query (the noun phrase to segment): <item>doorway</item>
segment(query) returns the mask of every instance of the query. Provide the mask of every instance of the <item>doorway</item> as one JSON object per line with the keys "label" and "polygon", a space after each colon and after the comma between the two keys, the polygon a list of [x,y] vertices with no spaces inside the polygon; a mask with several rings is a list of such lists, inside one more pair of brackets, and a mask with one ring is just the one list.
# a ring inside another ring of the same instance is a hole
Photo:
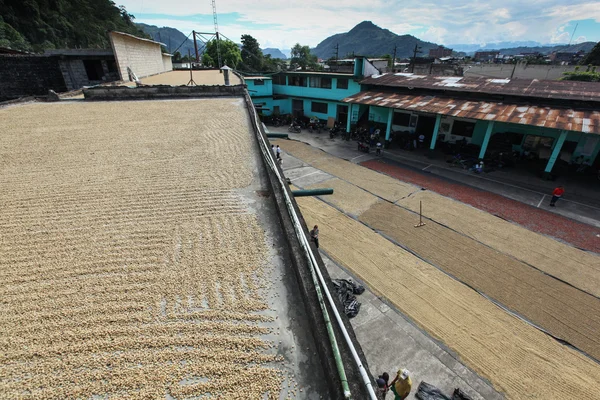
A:
{"label": "doorway", "polygon": [[337,105],[337,121],[343,125],[341,126],[345,126],[347,125],[348,117],[348,106],[346,105]]}
{"label": "doorway", "polygon": [[293,99],[292,102],[292,112],[295,118],[300,118],[304,117],[304,101],[302,100]]}
{"label": "doorway", "polygon": [[419,115],[419,116],[415,132],[417,137],[423,134],[425,137],[426,143],[429,143],[431,140],[435,126],[436,118],[429,116]]}

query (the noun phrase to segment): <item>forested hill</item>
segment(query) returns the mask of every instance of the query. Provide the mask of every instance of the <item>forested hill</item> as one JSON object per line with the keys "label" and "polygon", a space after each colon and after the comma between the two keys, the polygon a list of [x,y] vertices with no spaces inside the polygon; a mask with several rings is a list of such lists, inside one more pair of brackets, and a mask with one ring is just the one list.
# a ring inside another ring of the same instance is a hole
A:
{"label": "forested hill", "polygon": [[416,43],[421,49],[422,53],[420,56],[427,55],[429,49],[438,47],[438,44],[423,41],[411,35],[398,35],[386,29],[381,28],[377,26],[370,21],[363,21],[348,32],[334,35],[325,39],[310,51],[320,58],[327,59],[336,55],[336,46],[339,46],[338,54],[341,58],[353,53],[366,56],[382,56],[388,54],[392,54],[396,45],[398,58],[409,57],[413,55],[413,50]]}
{"label": "forested hill", "polygon": [[[186,35],[176,29],[168,27],[159,27],[142,23],[136,23],[135,25],[149,35],[154,40],[165,44],[168,52],[173,54],[176,50],[183,56],[187,56],[188,53],[195,57],[195,49],[193,40],[186,37]],[[200,51],[203,47],[203,43],[198,43]]]}
{"label": "forested hill", "polygon": [[112,30],[124,32],[143,37],[149,37],[134,25],[132,16],[122,7],[117,7],[113,1],[103,0],[0,0],[0,46],[23,50],[39,52],[45,49],[62,48],[110,48],[107,31]]}

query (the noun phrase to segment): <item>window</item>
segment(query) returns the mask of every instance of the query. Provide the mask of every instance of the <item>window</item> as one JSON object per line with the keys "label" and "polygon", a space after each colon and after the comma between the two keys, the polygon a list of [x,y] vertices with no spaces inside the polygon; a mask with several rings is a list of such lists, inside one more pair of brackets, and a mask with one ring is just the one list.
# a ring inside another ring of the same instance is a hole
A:
{"label": "window", "polygon": [[255,79],[254,82],[254,86],[264,85],[264,80],[260,79]]}
{"label": "window", "polygon": [[83,62],[86,72],[87,76],[90,81],[97,81],[101,80],[104,75],[102,64],[100,60],[84,60]]}
{"label": "window", "polygon": [[319,77],[310,77],[309,83],[310,87],[317,88],[322,88],[331,89],[332,85],[332,80],[331,78]]}
{"label": "window", "polygon": [[311,105],[311,111],[317,113],[322,113],[326,114],[328,111],[328,104],[326,103],[312,102]]}
{"label": "window", "polygon": [[344,78],[337,78],[337,82],[336,87],[338,89],[348,89],[348,79]]}
{"label": "window", "polygon": [[410,123],[410,118],[411,114],[405,113],[397,113],[395,112],[393,116],[393,125],[403,126],[408,127]]}
{"label": "window", "polygon": [[289,76],[289,85],[292,86],[297,86],[306,87],[306,78],[301,76]]}
{"label": "window", "polygon": [[470,122],[466,121],[455,120],[453,124],[452,131],[452,135],[467,137],[472,137],[473,135],[474,130],[475,126],[475,123]]}
{"label": "window", "polygon": [[278,74],[280,75],[274,75],[273,78],[273,84],[276,85],[286,85],[286,76],[282,74]]}

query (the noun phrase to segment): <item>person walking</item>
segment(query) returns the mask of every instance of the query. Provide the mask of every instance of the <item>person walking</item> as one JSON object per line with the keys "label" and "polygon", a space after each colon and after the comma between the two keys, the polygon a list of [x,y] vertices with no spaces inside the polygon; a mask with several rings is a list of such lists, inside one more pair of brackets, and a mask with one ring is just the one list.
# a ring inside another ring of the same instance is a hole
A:
{"label": "person walking", "polygon": [[403,400],[407,398],[412,388],[412,382],[410,376],[410,372],[406,369],[402,369],[398,371],[397,375],[390,385],[392,391],[395,395],[394,400]]}
{"label": "person walking", "polygon": [[277,153],[274,145],[271,145],[271,150],[273,154],[274,157],[277,157]]}
{"label": "person walking", "polygon": [[376,380],[377,386],[376,395],[378,400],[383,399],[381,400],[385,400],[385,398],[389,389],[389,375],[386,371]]}
{"label": "person walking", "polygon": [[277,160],[281,161],[281,150],[279,145],[277,145],[276,150],[276,156]]}
{"label": "person walking", "polygon": [[377,142],[376,147],[376,154],[380,156],[381,156],[381,152],[382,146],[381,142]]}
{"label": "person walking", "polygon": [[313,229],[310,232],[311,239],[313,240],[318,250],[319,246],[318,238],[319,236],[319,230],[318,225],[315,225]]}
{"label": "person walking", "polygon": [[565,191],[564,190],[563,186],[557,186],[552,193],[552,197],[550,202],[550,206],[553,207],[555,207],[555,203],[561,198]]}

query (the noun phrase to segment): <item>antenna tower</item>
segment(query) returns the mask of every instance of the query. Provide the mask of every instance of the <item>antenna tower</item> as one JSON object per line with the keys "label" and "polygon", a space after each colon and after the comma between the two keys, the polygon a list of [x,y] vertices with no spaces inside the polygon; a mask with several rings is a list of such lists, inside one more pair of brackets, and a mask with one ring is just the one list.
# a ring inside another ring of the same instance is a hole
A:
{"label": "antenna tower", "polygon": [[216,6],[216,0],[212,0],[213,17],[214,21],[214,27],[216,35],[217,46],[218,66],[219,70],[222,66],[221,60],[219,30],[218,25]]}

